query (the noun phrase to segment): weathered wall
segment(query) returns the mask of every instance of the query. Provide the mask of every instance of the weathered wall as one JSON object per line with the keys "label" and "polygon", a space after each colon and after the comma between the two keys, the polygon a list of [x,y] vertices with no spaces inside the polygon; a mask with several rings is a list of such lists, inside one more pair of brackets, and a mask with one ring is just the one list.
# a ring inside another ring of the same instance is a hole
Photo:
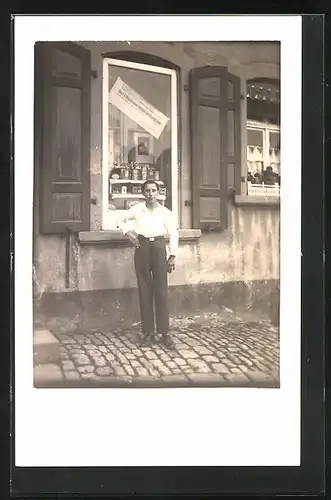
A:
{"label": "weathered wall", "polygon": [[[229,228],[221,234],[204,235],[194,243],[180,244],[176,270],[169,278],[170,289],[169,304],[171,317],[193,315],[208,311],[220,312],[224,306],[231,309],[237,314],[252,313],[277,322],[279,317],[279,210],[275,207],[256,208],[250,207],[240,208],[232,206]],[[53,330],[95,329],[129,327],[135,321],[139,321],[139,303],[133,264],[133,247],[113,248],[106,244],[73,245],[71,255],[70,289],[65,289],[64,242],[59,238],[41,238],[42,243],[37,270],[42,278],[38,285],[35,306],[36,317],[42,316],[43,323]]]}
{"label": "weathered wall", "polygon": [[[230,214],[230,225],[227,231],[221,234],[206,234],[194,243],[180,244],[177,262],[176,272],[170,275],[169,280],[170,286],[192,284],[234,281],[247,281],[265,279],[277,279],[279,275],[279,215],[277,209],[264,208],[260,209],[232,207]],[[79,276],[79,288],[83,290],[98,289],[115,289],[136,287],[136,282],[133,266],[133,250],[129,248],[109,249],[88,245],[81,248],[80,253]]]}
{"label": "weathered wall", "polygon": [[[194,242],[180,244],[176,272],[169,276],[169,286],[205,283],[278,279],[279,275],[279,209],[270,207],[240,207],[232,206],[229,216],[229,228],[222,233],[205,234]],[[71,252],[71,289],[82,290],[120,289],[135,288],[136,282],[133,265],[133,249],[129,247],[120,247],[116,248],[98,244],[73,245]],[[63,291],[65,287],[65,259],[64,240],[59,237],[38,237],[38,255],[37,272],[40,293]]]}

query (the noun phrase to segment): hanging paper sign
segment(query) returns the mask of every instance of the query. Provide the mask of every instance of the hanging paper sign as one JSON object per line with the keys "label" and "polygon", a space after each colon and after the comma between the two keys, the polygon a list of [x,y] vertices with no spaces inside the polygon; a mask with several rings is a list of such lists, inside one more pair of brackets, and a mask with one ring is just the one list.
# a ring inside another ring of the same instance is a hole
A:
{"label": "hanging paper sign", "polygon": [[144,99],[144,98],[126,84],[118,77],[115,83],[109,92],[109,102],[115,106],[157,139],[159,138],[169,120],[169,118]]}

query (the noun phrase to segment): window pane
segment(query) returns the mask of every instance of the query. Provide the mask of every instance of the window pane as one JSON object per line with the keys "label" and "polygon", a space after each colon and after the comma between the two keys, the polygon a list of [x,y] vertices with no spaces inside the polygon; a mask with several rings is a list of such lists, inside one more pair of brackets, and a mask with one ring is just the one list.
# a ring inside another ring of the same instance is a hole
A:
{"label": "window pane", "polygon": [[261,182],[261,175],[264,167],[265,153],[263,149],[263,136],[264,132],[262,130],[252,129],[248,128],[247,133],[247,162],[248,180],[256,183]]}
{"label": "window pane", "polygon": [[280,133],[271,131],[269,133],[269,164],[275,174],[279,174],[280,176]]}
{"label": "window pane", "polygon": [[109,104],[109,126],[112,127],[120,127],[121,119],[121,114],[120,110],[113,105],[111,104]]}
{"label": "window pane", "polygon": [[263,132],[262,130],[250,129],[248,127],[247,136],[247,142],[249,146],[254,146],[262,148],[263,146]]}
{"label": "window pane", "polygon": [[220,78],[216,77],[218,78],[202,78],[199,80],[198,87],[199,96],[202,97],[212,97],[216,98],[220,97]]}
{"label": "window pane", "polygon": [[280,146],[280,133],[278,132],[269,132],[269,136],[270,146],[272,148],[279,148]]}
{"label": "window pane", "polygon": [[109,66],[108,140],[109,192],[109,209],[124,210],[143,199],[141,188],[143,182],[147,179],[152,179],[158,181],[160,186],[159,202],[172,209],[171,196],[171,80],[170,75],[158,74],[153,72],[115,66]]}

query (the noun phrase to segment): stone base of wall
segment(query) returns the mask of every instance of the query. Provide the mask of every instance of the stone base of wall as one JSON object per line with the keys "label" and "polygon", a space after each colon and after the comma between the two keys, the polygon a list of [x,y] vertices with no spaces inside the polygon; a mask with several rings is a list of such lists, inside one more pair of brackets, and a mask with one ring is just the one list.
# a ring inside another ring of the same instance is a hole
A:
{"label": "stone base of wall", "polygon": [[[78,329],[91,330],[107,328],[127,328],[140,320],[138,294],[136,289],[75,291],[60,293],[45,293],[40,300],[35,302],[34,312],[35,320],[54,331],[70,331]],[[171,286],[169,295],[171,317],[183,317],[192,316],[206,312],[221,312],[225,308],[229,308],[236,314],[251,313],[262,319],[268,319],[274,324],[278,326],[279,322],[279,282],[275,280],[256,281],[249,282],[206,283],[197,285]]]}

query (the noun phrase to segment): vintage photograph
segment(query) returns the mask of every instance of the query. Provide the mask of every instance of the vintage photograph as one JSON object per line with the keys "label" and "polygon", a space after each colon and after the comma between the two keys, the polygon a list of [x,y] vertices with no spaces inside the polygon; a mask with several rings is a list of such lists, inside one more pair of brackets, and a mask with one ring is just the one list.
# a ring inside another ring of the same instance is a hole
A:
{"label": "vintage photograph", "polygon": [[280,342],[279,338],[281,149],[280,134],[280,44],[276,42],[150,42],[80,41],[36,42],[34,53],[34,131],[33,344],[34,388],[154,387],[215,387],[280,388]]}

